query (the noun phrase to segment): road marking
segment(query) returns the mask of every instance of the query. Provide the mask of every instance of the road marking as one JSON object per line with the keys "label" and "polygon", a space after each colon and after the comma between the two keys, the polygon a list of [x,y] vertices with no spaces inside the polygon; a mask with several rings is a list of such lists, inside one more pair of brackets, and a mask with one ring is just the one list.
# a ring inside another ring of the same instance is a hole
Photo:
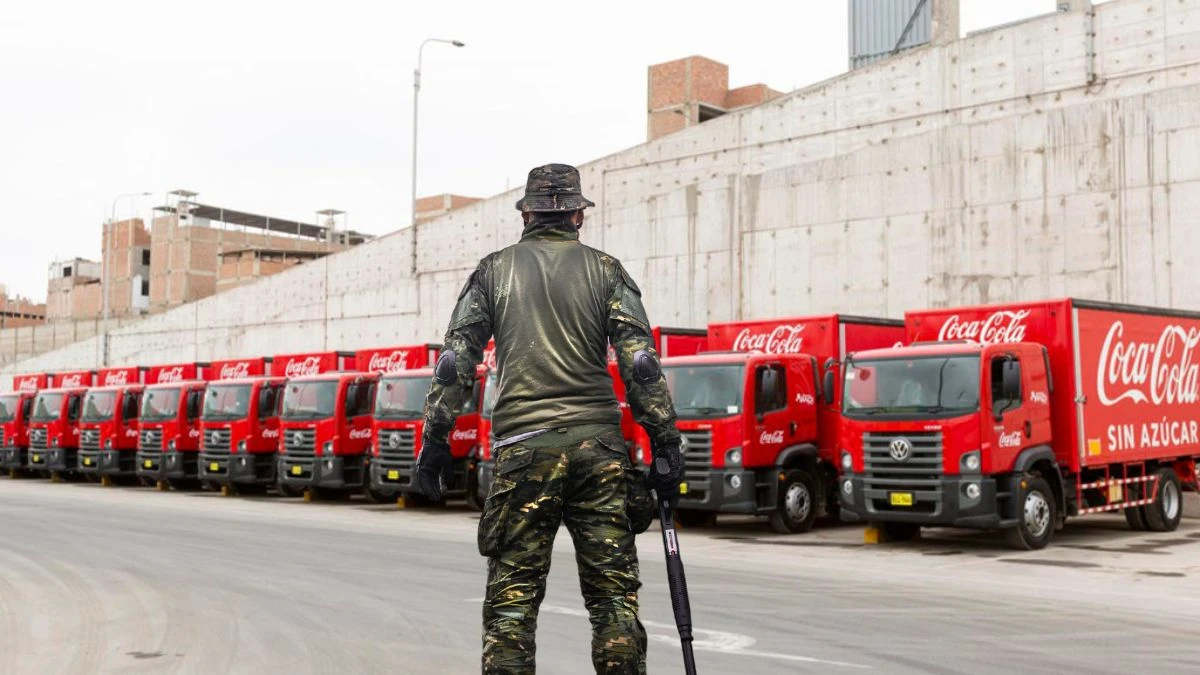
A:
{"label": "road marking", "polygon": [[[696,628],[693,644],[694,651],[704,651],[788,661],[856,669],[873,669],[866,665],[799,655],[757,650],[752,649],[757,642],[755,638],[742,634]],[[642,623],[648,632],[647,638],[655,641],[680,646],[680,640],[677,635],[677,625],[642,619]],[[548,604],[543,604],[540,609],[540,613],[549,613],[577,617],[588,618],[587,610]],[[482,598],[464,600],[478,605],[484,602]],[[665,631],[665,633],[649,633],[650,629]]]}

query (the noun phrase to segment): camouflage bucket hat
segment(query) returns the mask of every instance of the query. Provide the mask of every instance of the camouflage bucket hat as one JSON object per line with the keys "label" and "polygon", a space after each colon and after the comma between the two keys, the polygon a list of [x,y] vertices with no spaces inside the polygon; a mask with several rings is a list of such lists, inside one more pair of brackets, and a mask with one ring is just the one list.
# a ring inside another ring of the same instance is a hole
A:
{"label": "camouflage bucket hat", "polygon": [[516,203],[517,210],[524,212],[560,212],[573,211],[595,206],[593,202],[582,196],[579,173],[575,167],[563,164],[549,164],[532,169],[528,175],[525,196]]}

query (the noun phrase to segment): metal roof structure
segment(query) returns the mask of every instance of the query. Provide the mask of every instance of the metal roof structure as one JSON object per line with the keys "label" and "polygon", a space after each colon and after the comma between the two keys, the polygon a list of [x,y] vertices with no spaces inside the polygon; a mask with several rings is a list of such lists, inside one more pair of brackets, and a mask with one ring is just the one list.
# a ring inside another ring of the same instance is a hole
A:
{"label": "metal roof structure", "polygon": [[[181,200],[177,206],[166,205],[155,207],[155,211],[166,213],[175,213],[184,210],[192,217],[275,233],[323,241],[329,240],[330,228],[291,219],[273,217],[250,213],[245,211]],[[335,232],[334,242],[356,245],[371,239],[372,235],[351,231]]]}

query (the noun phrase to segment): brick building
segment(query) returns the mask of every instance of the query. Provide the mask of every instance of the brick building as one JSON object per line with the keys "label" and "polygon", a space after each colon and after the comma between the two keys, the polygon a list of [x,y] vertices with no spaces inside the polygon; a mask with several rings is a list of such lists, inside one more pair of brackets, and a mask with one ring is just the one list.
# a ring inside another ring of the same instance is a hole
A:
{"label": "brick building", "polygon": [[19,296],[10,296],[6,287],[0,283],[0,328],[13,328],[40,325],[46,321],[46,304],[36,304],[26,298]]}
{"label": "brick building", "polygon": [[781,93],[763,84],[755,84],[729,89],[728,65],[700,56],[691,56],[685,58],[650,66],[648,70],[648,106],[647,139],[652,140],[724,115],[730,112],[758,105],[779,97]]}
{"label": "brick building", "polygon": [[420,223],[428,221],[446,214],[453,210],[478,202],[480,198],[451,194],[441,194],[417,199],[416,208],[416,222]]}

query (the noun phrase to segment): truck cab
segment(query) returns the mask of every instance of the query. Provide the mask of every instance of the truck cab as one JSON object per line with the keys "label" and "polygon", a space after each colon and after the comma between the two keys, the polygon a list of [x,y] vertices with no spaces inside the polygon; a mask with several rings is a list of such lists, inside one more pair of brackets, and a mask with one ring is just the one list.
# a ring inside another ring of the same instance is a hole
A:
{"label": "truck cab", "polygon": [[199,488],[198,460],[201,434],[200,419],[207,382],[196,380],[186,380],[145,386],[140,414],[140,438],[136,457],[138,477],[145,483],[156,484],[159,488],[194,489]]}
{"label": "truck cab", "polygon": [[[418,491],[412,476],[416,458],[420,452],[424,423],[423,408],[433,375],[432,367],[387,374],[382,377],[375,397],[373,442],[369,468],[370,480],[368,496],[377,502],[401,494],[414,494]],[[464,496],[470,505],[478,507],[478,463],[480,456],[479,408],[487,370],[480,365],[474,388],[466,401],[450,435],[449,442],[453,459],[453,477],[445,492],[448,497]]]}
{"label": "truck cab", "polygon": [[78,469],[84,475],[97,480],[102,475],[114,477],[135,476],[135,456],[138,445],[140,404],[143,387],[139,383],[130,385],[98,387],[90,389],[84,399],[80,426],[81,430]]}
{"label": "truck cab", "polygon": [[282,399],[285,382],[283,377],[249,377],[210,382],[206,390],[201,418],[202,450],[199,469],[201,478],[213,488],[231,487],[241,493],[260,493],[276,483],[276,468],[280,443],[279,403]]}
{"label": "truck cab", "polygon": [[372,428],[371,411],[380,376],[376,373],[338,371],[289,378],[285,384],[280,420],[280,435],[277,473],[281,485],[293,492],[297,490],[310,490],[323,496],[343,496],[352,491],[361,491],[364,486],[364,456],[371,443]]}
{"label": "truck cab", "polygon": [[73,475],[77,472],[80,430],[79,426],[83,400],[87,392],[87,387],[67,387],[42,390],[36,396],[30,421],[30,432],[29,469],[56,476]]}
{"label": "truck cab", "polygon": [[29,435],[29,424],[37,391],[14,391],[0,394],[0,468],[13,477],[25,470],[28,459]]}

